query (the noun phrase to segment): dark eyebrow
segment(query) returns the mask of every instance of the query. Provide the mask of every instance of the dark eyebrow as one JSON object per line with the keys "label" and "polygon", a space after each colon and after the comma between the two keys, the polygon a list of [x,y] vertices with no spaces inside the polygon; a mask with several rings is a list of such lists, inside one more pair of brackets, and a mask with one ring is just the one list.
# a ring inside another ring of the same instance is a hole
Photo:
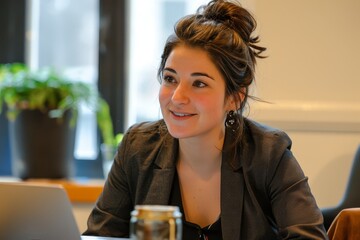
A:
{"label": "dark eyebrow", "polygon": [[197,72],[193,73],[192,72],[191,76],[204,76],[209,78],[213,80],[215,80],[213,77],[205,73]]}
{"label": "dark eyebrow", "polygon": [[164,68],[163,71],[169,71],[175,74],[176,74],[176,71],[174,69],[170,68]]}
{"label": "dark eyebrow", "polygon": [[[197,72],[195,72],[190,75],[192,76],[203,76],[209,78],[213,80],[215,80],[213,77],[205,73]],[[163,71],[167,71],[171,72],[175,74],[177,73],[174,69],[170,68],[164,68]]]}

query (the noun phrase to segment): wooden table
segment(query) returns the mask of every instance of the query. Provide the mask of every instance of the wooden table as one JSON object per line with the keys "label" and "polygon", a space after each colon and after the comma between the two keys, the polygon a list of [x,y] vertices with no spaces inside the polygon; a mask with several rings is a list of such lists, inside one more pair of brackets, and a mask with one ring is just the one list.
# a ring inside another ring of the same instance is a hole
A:
{"label": "wooden table", "polygon": [[[32,183],[51,184],[55,184],[63,186],[67,193],[69,198],[72,203],[94,203],[100,195],[102,191],[105,180],[103,179],[74,178],[76,179],[60,179],[56,180],[52,179],[31,179],[24,181],[27,182]],[[0,177],[0,182],[21,182],[22,180],[18,178],[12,177]]]}
{"label": "wooden table", "polygon": [[75,179],[71,180],[65,179],[56,180],[46,179],[30,179],[25,182],[33,183],[37,183],[56,184],[62,185],[66,191],[71,202],[92,203],[96,202],[102,191],[103,190],[104,180],[100,179],[96,180],[82,179]]}

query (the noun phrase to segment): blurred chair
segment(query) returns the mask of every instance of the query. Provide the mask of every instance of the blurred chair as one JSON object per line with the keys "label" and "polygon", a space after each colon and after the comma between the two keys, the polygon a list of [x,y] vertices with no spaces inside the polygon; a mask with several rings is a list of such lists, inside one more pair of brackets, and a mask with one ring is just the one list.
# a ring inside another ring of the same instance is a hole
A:
{"label": "blurred chair", "polygon": [[328,235],[330,240],[353,240],[360,239],[360,208],[349,208],[347,209],[341,210],[332,223],[328,231]]}
{"label": "blurred chair", "polygon": [[334,219],[339,214],[341,210],[348,208],[356,208],[360,207],[360,145],[359,145],[355,155],[347,185],[345,193],[342,199],[337,206],[326,208],[321,209],[324,219],[324,226],[326,230],[328,230]]}

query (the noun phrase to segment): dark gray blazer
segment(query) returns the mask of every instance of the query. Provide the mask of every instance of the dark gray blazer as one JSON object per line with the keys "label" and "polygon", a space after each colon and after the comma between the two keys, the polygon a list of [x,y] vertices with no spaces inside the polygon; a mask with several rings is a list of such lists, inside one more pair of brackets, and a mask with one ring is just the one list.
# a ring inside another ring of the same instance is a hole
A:
{"label": "dark gray blazer", "polygon": [[[280,239],[328,239],[323,226],[323,218],[308,185],[307,179],[290,150],[291,141],[285,133],[259,124],[245,118],[245,128],[241,144],[235,145],[232,133],[227,130],[223,151],[223,161],[221,171],[221,218],[223,240]],[[88,220],[88,228],[84,235],[96,235],[126,237],[129,233],[130,213],[136,204],[168,204],[174,176],[176,169],[176,159],[178,151],[178,140],[173,138],[167,131],[164,122],[161,120],[156,122],[138,124],[129,129],[120,145],[113,165],[101,195]]]}

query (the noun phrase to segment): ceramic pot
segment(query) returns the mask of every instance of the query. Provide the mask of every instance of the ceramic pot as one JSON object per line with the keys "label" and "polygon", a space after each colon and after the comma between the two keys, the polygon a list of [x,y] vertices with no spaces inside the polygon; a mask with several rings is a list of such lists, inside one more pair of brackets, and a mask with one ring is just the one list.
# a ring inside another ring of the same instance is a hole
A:
{"label": "ceramic pot", "polygon": [[42,112],[38,110],[22,110],[14,121],[9,122],[10,130],[9,128],[12,162],[12,170],[13,176],[23,179],[36,178],[48,178],[52,179],[67,178],[71,178],[74,174],[74,154],[75,132],[75,127],[70,126],[71,116],[71,111],[65,112],[63,118],[59,119],[49,117],[47,112]]}

